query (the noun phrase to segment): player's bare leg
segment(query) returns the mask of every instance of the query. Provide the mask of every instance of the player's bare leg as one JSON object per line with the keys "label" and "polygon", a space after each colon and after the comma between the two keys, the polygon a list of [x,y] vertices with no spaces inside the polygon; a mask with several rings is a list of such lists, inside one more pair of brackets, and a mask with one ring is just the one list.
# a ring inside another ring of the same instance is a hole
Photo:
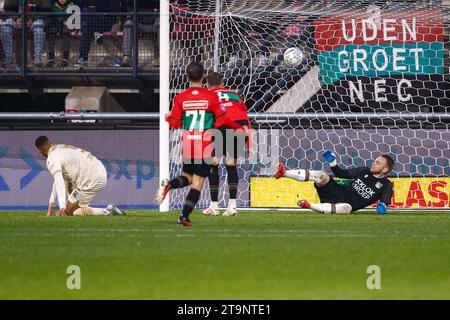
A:
{"label": "player's bare leg", "polygon": [[192,178],[191,188],[187,196],[180,216],[177,221],[177,224],[188,227],[192,227],[193,225],[189,219],[189,216],[195,207],[200,197],[201,191],[206,177],[197,176],[199,175],[194,174]]}
{"label": "player's bare leg", "polygon": [[171,189],[176,189],[185,187],[191,184],[192,182],[192,175],[187,173],[183,173],[182,175],[178,176],[171,180],[165,179],[161,182],[161,186],[158,190],[155,198],[158,204],[161,204]]}
{"label": "player's bare leg", "polygon": [[220,214],[218,206],[218,200],[219,182],[219,178],[218,167],[220,163],[220,158],[216,157],[214,157],[212,162],[211,169],[208,179],[209,179],[210,194],[211,200],[209,207],[203,210],[203,214],[206,215],[217,216]]}
{"label": "player's bare leg", "polygon": [[97,208],[88,206],[80,207],[78,202],[74,203],[68,201],[65,209],[64,214],[68,216],[96,216],[119,215],[125,215],[124,211],[120,210],[115,206],[111,204],[108,205],[107,208]]}
{"label": "player's bare leg", "polygon": [[227,209],[222,216],[234,216],[238,214],[236,201],[238,184],[238,183],[237,160],[231,157],[227,157],[226,159],[227,177],[229,189],[229,194],[230,196],[228,204]]}
{"label": "player's bare leg", "polygon": [[322,203],[318,204],[310,203],[306,200],[302,200],[297,203],[301,208],[308,209],[310,209],[317,212],[325,214],[349,214],[352,212],[352,208],[350,204],[346,203],[338,203],[334,204],[328,203]]}

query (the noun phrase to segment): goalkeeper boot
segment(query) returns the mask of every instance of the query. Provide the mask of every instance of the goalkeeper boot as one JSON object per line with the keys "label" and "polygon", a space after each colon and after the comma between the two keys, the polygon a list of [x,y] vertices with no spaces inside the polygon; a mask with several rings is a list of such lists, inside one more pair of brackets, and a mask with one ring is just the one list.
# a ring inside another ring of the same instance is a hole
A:
{"label": "goalkeeper boot", "polygon": [[306,209],[310,207],[310,203],[306,200],[305,199],[298,201],[297,205],[302,208]]}
{"label": "goalkeeper boot", "polygon": [[216,207],[211,206],[207,208],[202,211],[204,215],[209,216],[216,216],[220,215],[220,213],[217,207]]}
{"label": "goalkeeper boot", "polygon": [[275,173],[275,179],[283,178],[286,173],[286,169],[282,163],[279,163],[277,167],[277,169]]}
{"label": "goalkeeper boot", "polygon": [[108,204],[107,208],[106,206],[106,211],[107,211],[112,215],[126,215],[125,211],[121,210],[118,208],[113,204]]}
{"label": "goalkeeper boot", "polygon": [[236,216],[238,213],[237,208],[233,207],[228,207],[226,211],[223,214],[223,216]]}
{"label": "goalkeeper boot", "polygon": [[161,185],[157,192],[156,199],[157,203],[160,204],[163,202],[166,196],[170,190],[169,180],[168,179],[164,179],[161,183]]}
{"label": "goalkeeper boot", "polygon": [[187,218],[184,218],[181,214],[177,220],[177,225],[187,227],[193,227],[193,225],[191,221]]}

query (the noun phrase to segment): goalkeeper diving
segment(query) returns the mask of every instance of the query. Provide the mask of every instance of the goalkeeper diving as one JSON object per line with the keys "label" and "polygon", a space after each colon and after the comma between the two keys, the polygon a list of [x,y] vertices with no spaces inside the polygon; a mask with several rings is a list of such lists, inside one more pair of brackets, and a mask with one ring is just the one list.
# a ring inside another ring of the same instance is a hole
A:
{"label": "goalkeeper diving", "polygon": [[276,179],[284,177],[293,179],[299,181],[313,181],[321,203],[317,204],[311,203],[305,199],[298,202],[298,205],[303,208],[326,214],[347,214],[367,207],[379,201],[376,209],[377,213],[382,214],[387,213],[387,206],[390,204],[393,192],[393,184],[387,177],[394,167],[394,161],[388,154],[383,154],[376,158],[370,167],[360,167],[344,169],[337,164],[336,155],[330,150],[323,151],[323,157],[330,166],[332,171],[336,177],[344,179],[352,179],[351,183],[347,184],[340,184],[336,182],[334,178],[322,171],[310,170],[304,169],[288,170],[279,162],[275,176]]}

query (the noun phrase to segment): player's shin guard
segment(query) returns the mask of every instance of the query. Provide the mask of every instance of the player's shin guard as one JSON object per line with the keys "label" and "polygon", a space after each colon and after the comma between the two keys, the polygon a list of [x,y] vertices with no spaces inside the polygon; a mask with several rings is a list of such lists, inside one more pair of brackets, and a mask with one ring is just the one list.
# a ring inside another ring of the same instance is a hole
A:
{"label": "player's shin guard", "polygon": [[87,215],[97,216],[110,215],[110,214],[107,210],[103,208],[83,207],[84,208],[79,208],[73,212],[73,215],[76,216],[89,216]]}
{"label": "player's shin guard", "polygon": [[219,166],[217,165],[212,165],[210,171],[209,178],[208,176],[209,181],[210,191],[211,203],[211,207],[216,208],[218,208],[218,201],[219,181]]}
{"label": "player's shin guard", "polygon": [[229,191],[229,207],[232,206],[230,207],[236,208],[236,202],[238,183],[239,181],[237,167],[235,166],[226,166],[227,172],[227,176]]}
{"label": "player's shin guard", "polygon": [[189,185],[189,180],[184,176],[177,176],[169,182],[170,189],[175,189],[182,188]]}
{"label": "player's shin guard", "polygon": [[309,170],[298,169],[300,170],[287,170],[285,174],[285,177],[297,180],[298,181],[311,181],[318,182],[322,180],[325,174],[321,171]]}
{"label": "player's shin guard", "polygon": [[200,197],[201,192],[195,189],[191,188],[186,198],[182,211],[182,216],[187,219],[194,208]]}

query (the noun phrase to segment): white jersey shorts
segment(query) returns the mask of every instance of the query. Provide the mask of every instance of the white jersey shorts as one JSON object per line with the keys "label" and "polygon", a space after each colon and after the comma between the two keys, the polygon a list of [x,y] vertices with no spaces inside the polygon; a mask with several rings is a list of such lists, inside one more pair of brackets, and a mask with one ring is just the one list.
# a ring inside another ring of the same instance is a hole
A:
{"label": "white jersey shorts", "polygon": [[105,167],[102,165],[97,168],[98,175],[94,176],[95,177],[90,177],[90,185],[87,189],[83,186],[77,186],[69,196],[68,201],[72,203],[77,203],[81,207],[87,207],[100,192],[105,188],[107,181],[107,173]]}

